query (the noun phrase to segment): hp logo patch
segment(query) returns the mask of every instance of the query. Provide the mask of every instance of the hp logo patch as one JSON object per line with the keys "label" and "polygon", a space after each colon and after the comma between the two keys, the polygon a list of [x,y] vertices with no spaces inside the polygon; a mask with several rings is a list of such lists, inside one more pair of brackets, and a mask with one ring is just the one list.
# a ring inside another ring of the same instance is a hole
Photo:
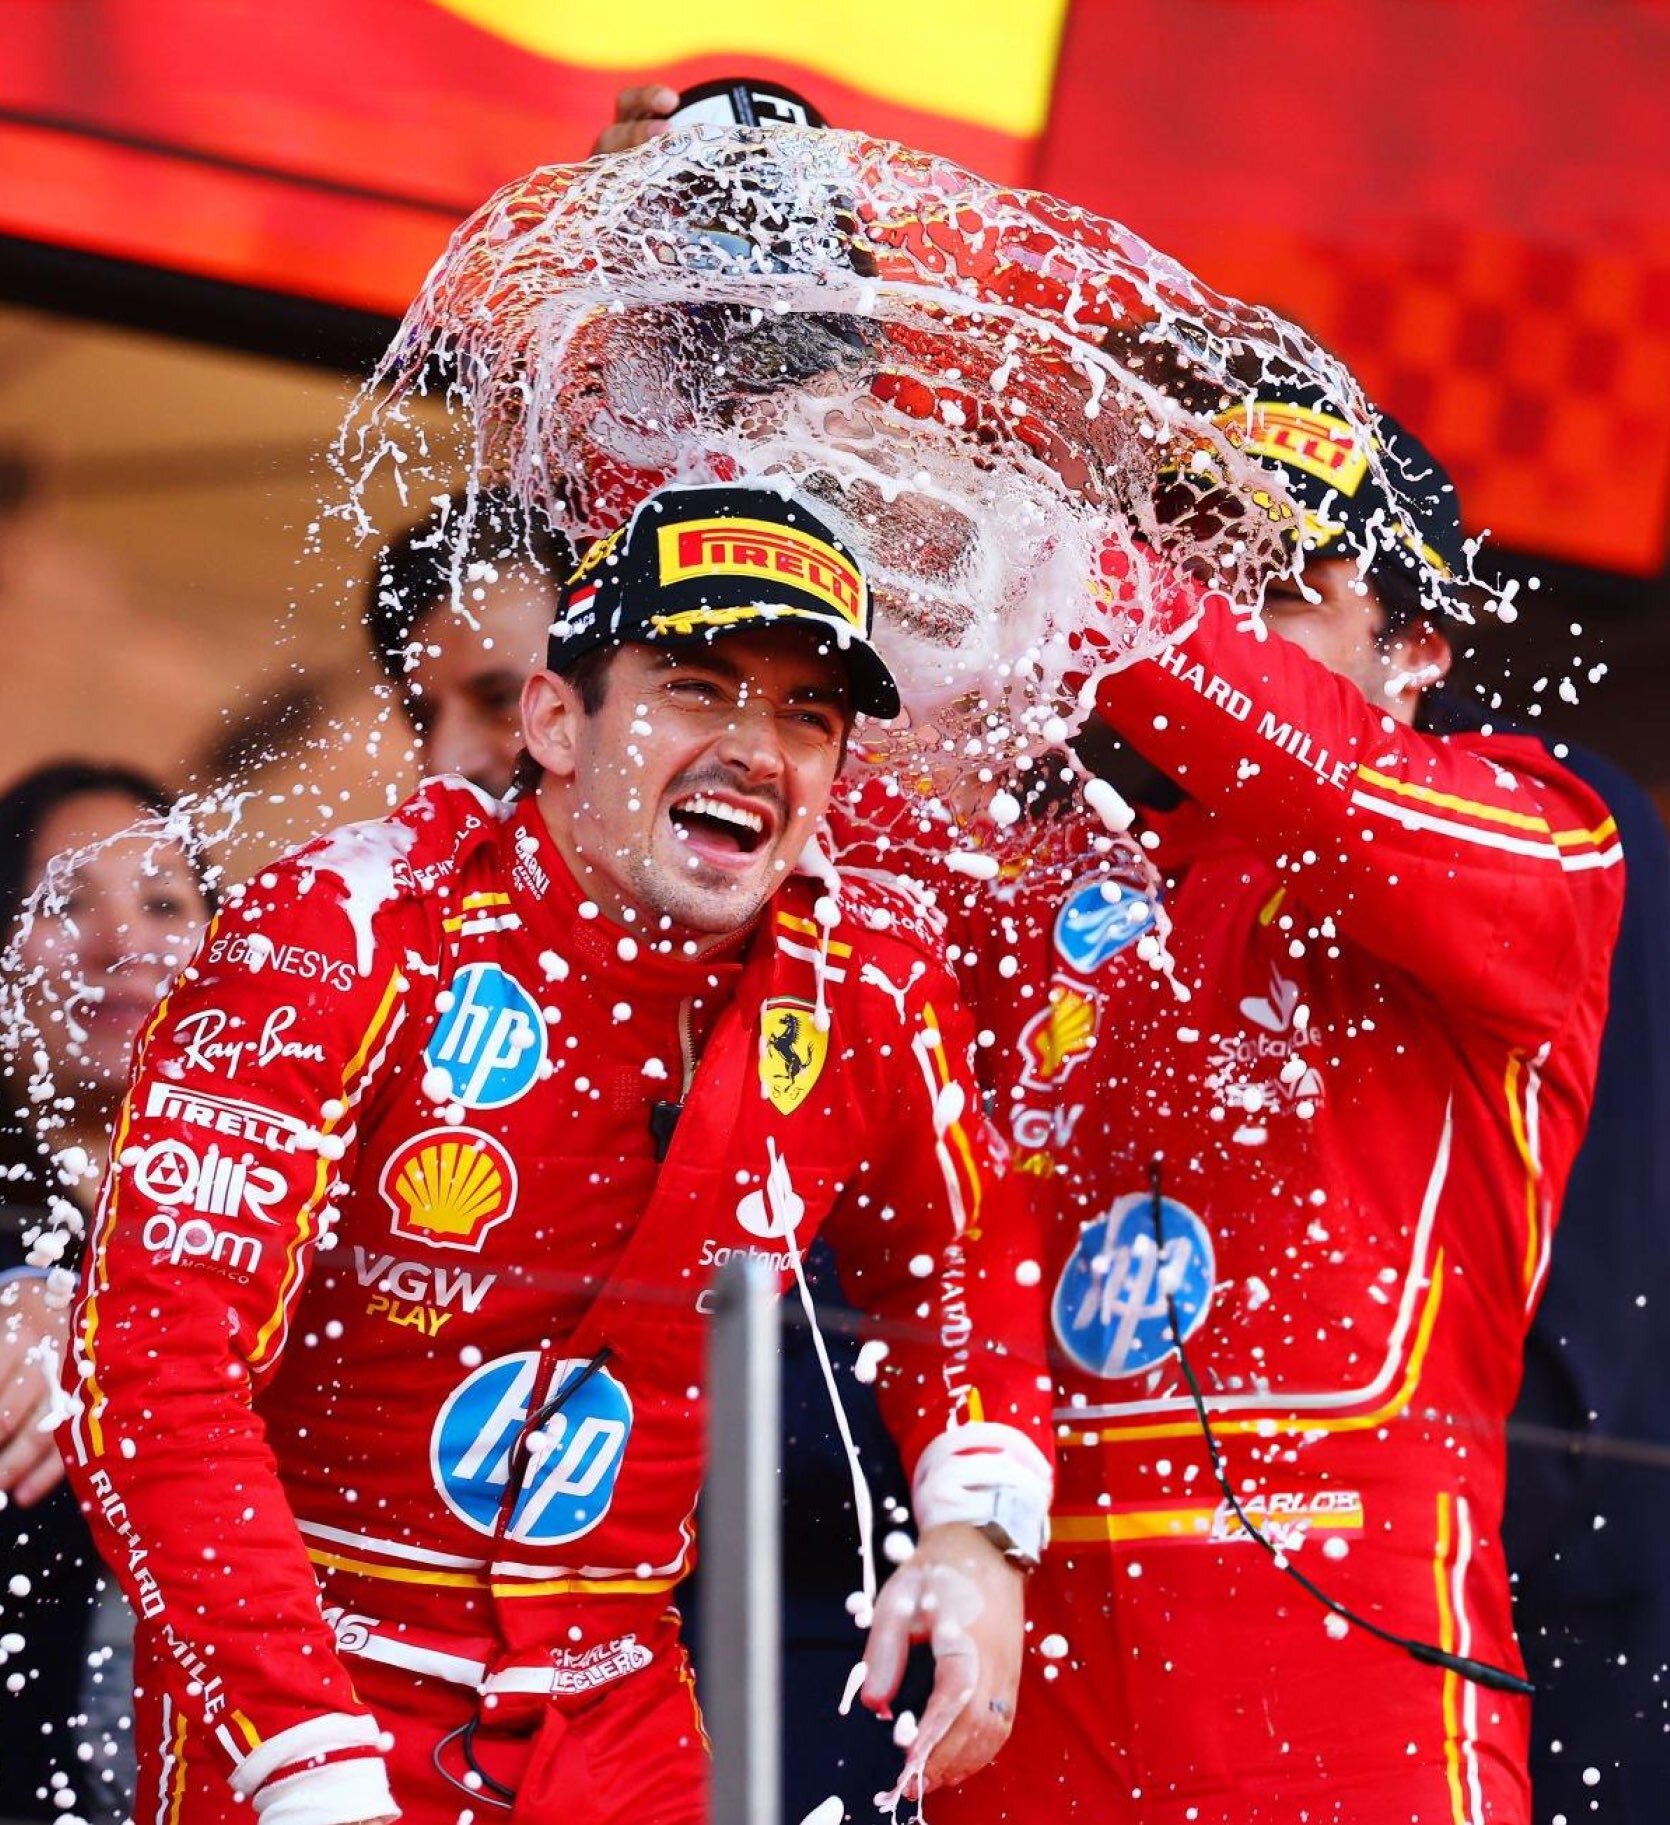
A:
{"label": "hp logo patch", "polygon": [[[609,1509],[632,1426],[632,1405],[624,1386],[602,1367],[586,1379],[544,1426],[532,1434],[505,1538],[534,1546],[557,1546],[583,1536],[599,1524]],[[528,1351],[494,1359],[476,1370],[450,1394],[435,1422],[430,1443],[431,1468],[438,1490],[452,1512],[478,1533],[493,1535],[511,1476],[516,1444],[527,1421],[539,1364],[538,1352]],[[560,1361],[544,1394],[555,1394],[578,1377],[587,1364],[579,1358]]]}
{"label": "hp logo patch", "polygon": [[1120,1197],[1105,1215],[1084,1225],[1051,1299],[1052,1324],[1059,1346],[1075,1365],[1099,1377],[1118,1378],[1146,1371],[1172,1354],[1175,1344],[1166,1300],[1169,1292],[1185,1342],[1199,1328],[1210,1306],[1215,1270],[1211,1237],[1198,1215],[1169,1197],[1160,1199],[1160,1238],[1156,1241],[1151,1194],[1139,1193]]}
{"label": "hp logo patch", "polygon": [[1054,946],[1069,967],[1081,975],[1088,975],[1135,941],[1156,922],[1156,908],[1147,895],[1114,878],[1094,878],[1076,887],[1060,908],[1054,930]]}
{"label": "hp logo patch", "polygon": [[545,1027],[538,1004],[524,987],[495,964],[477,962],[461,970],[450,985],[452,1000],[440,1017],[423,1053],[427,1064],[448,1076],[453,1098],[471,1109],[504,1107],[525,1093],[535,1080],[546,1053]]}

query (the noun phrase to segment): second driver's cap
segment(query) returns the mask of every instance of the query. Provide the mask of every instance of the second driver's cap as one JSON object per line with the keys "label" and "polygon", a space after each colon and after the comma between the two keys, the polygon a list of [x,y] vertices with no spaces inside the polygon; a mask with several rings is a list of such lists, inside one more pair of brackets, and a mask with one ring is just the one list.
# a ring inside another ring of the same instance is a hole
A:
{"label": "second driver's cap", "polygon": [[641,503],[626,524],[595,543],[562,588],[548,647],[549,668],[562,674],[588,653],[615,644],[708,641],[742,629],[777,623],[825,630],[849,674],[854,708],[875,718],[892,719],[901,709],[897,682],[871,639],[872,604],[862,568],[843,542],[801,501],[763,483],[664,486]]}
{"label": "second driver's cap", "polygon": [[737,76],[705,82],[681,93],[678,106],[668,119],[673,127],[713,124],[723,126],[796,126],[822,128],[828,123],[814,105],[794,91],[768,80]]}

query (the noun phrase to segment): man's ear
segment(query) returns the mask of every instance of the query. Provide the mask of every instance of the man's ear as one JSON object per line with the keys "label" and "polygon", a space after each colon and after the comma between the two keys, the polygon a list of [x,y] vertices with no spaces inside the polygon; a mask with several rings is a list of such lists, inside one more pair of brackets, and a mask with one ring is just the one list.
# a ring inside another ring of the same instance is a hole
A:
{"label": "man's ear", "polygon": [[1427,689],[1442,683],[1449,673],[1453,662],[1453,653],[1447,635],[1428,617],[1421,615],[1408,622],[1388,643],[1391,663],[1396,671],[1421,681],[1420,689]]}
{"label": "man's ear", "polygon": [[550,777],[569,778],[576,772],[578,729],[586,714],[577,690],[566,678],[547,670],[533,672],[524,683],[521,700],[521,723],[526,749]]}

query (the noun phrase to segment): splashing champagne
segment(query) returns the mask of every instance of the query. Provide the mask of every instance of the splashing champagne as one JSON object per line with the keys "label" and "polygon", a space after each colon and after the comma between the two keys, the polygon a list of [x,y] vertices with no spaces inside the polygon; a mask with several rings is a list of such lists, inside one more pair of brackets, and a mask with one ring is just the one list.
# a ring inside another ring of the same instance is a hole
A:
{"label": "splashing champagne", "polygon": [[[915,766],[944,752],[1003,771],[1062,738],[1082,718],[1073,683],[1156,650],[1182,631],[1145,583],[1189,569],[1252,603],[1260,575],[1290,560],[1294,507],[1273,472],[1244,456],[1215,419],[1272,369],[1314,375],[1368,439],[1369,414],[1348,374],[1292,325],[1216,295],[1122,227],[1043,196],[994,187],[951,163],[853,133],[784,126],[763,129],[702,127],[661,137],[629,155],[539,170],[501,191],[455,233],[350,419],[335,450],[351,521],[366,478],[391,463],[409,487],[435,493],[455,471],[510,486],[529,511],[582,538],[618,524],[647,490],[665,481],[774,476],[812,496],[862,555],[877,596],[880,635],[905,694],[909,731],[878,751],[895,761],[905,741]],[[419,429],[416,402],[439,394],[448,402],[457,443],[437,450]],[[1175,492],[1204,475],[1180,514]]]}

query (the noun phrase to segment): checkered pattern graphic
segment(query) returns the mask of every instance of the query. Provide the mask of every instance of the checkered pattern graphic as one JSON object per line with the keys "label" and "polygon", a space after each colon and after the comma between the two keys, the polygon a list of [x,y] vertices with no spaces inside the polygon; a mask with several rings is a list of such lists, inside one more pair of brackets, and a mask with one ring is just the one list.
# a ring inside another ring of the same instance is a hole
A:
{"label": "checkered pattern graphic", "polygon": [[1545,247],[1485,228],[1428,233],[1417,251],[1266,234],[1230,260],[1215,262],[1214,279],[1292,315],[1348,363],[1370,397],[1416,431],[1455,476],[1469,532],[1488,527],[1494,542],[1520,550],[1635,574],[1654,574],[1665,564],[1670,484],[1670,234],[1648,247],[1634,234],[1628,255]]}

